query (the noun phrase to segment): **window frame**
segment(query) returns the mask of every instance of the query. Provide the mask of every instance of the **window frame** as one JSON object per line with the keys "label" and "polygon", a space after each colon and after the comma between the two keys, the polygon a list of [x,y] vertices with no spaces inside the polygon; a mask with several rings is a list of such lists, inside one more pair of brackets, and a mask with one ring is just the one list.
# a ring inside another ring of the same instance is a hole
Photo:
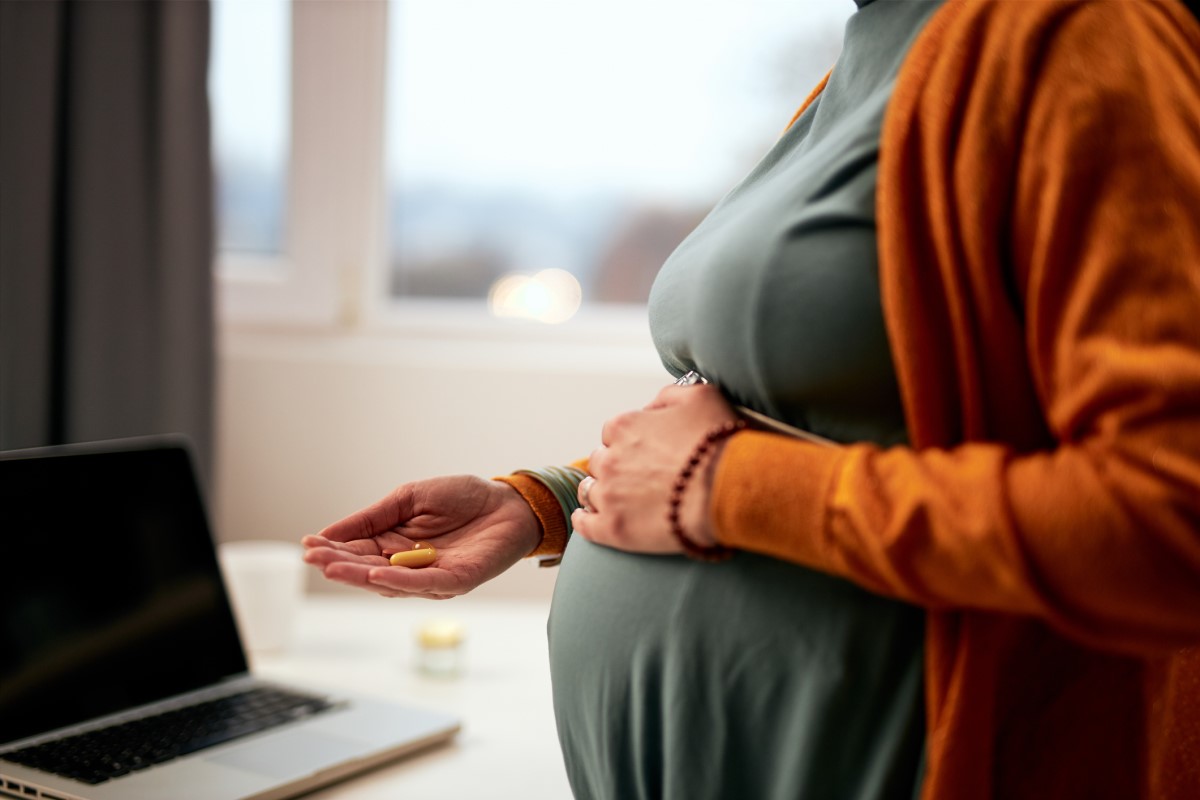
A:
{"label": "window frame", "polygon": [[381,160],[387,3],[370,0],[366,2],[291,2],[290,112],[287,197],[282,252],[277,255],[217,254],[220,320],[224,323],[325,328],[339,326],[358,317],[361,300],[357,293],[372,265],[372,249],[380,236],[375,219],[379,207],[374,195],[383,190],[377,174]]}

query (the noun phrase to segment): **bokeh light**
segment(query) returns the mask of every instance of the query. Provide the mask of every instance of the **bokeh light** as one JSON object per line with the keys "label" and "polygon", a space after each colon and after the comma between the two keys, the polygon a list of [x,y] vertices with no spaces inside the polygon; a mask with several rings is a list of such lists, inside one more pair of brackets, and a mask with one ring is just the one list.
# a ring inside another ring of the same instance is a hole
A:
{"label": "bokeh light", "polygon": [[488,303],[491,312],[495,317],[529,319],[550,324],[562,323],[571,318],[578,310],[582,301],[582,289],[578,281],[570,272],[560,269],[546,269],[533,274],[511,273],[496,280],[490,288]]}

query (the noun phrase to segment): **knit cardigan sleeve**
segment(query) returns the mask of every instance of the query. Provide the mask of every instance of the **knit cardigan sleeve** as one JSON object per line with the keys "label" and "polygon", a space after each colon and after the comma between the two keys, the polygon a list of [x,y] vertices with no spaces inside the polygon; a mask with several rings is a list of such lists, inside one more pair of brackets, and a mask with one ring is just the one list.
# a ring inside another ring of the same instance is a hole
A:
{"label": "knit cardigan sleeve", "polygon": [[1200,641],[1200,55],[1200,27],[1173,2],[956,3],[934,16],[906,59],[884,124],[878,192],[881,278],[885,315],[911,433],[912,446],[881,449],[863,443],[827,449],[767,433],[745,432],[731,438],[716,469],[713,499],[714,523],[719,541],[843,576],[869,589],[934,609],[977,609],[1035,616],[1080,642],[1125,652],[1161,652]]}
{"label": "knit cardigan sleeve", "polygon": [[[539,481],[527,474],[514,473],[493,478],[494,480],[508,484],[529,504],[538,521],[541,535],[538,545],[525,557],[541,557],[560,556],[564,553],[569,535],[567,524],[563,511],[552,491]],[[587,473],[588,469],[588,459],[584,458],[571,463],[570,465]]]}

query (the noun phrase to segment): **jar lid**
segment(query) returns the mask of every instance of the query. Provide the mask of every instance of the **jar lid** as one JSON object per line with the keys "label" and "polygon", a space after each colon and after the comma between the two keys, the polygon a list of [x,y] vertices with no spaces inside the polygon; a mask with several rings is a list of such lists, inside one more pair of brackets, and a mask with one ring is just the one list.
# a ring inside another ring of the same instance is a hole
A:
{"label": "jar lid", "polygon": [[453,620],[431,620],[420,626],[417,633],[418,643],[425,648],[449,648],[456,647],[462,643],[464,636],[464,628],[462,624]]}

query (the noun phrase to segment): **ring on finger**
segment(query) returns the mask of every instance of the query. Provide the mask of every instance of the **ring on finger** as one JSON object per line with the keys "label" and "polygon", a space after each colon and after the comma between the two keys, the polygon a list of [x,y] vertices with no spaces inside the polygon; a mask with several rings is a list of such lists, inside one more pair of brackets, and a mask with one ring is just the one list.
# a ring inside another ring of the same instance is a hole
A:
{"label": "ring on finger", "polygon": [[596,510],[590,501],[590,493],[596,481],[592,476],[585,476],[579,485],[577,492],[577,497],[581,506],[585,511],[594,513]]}

